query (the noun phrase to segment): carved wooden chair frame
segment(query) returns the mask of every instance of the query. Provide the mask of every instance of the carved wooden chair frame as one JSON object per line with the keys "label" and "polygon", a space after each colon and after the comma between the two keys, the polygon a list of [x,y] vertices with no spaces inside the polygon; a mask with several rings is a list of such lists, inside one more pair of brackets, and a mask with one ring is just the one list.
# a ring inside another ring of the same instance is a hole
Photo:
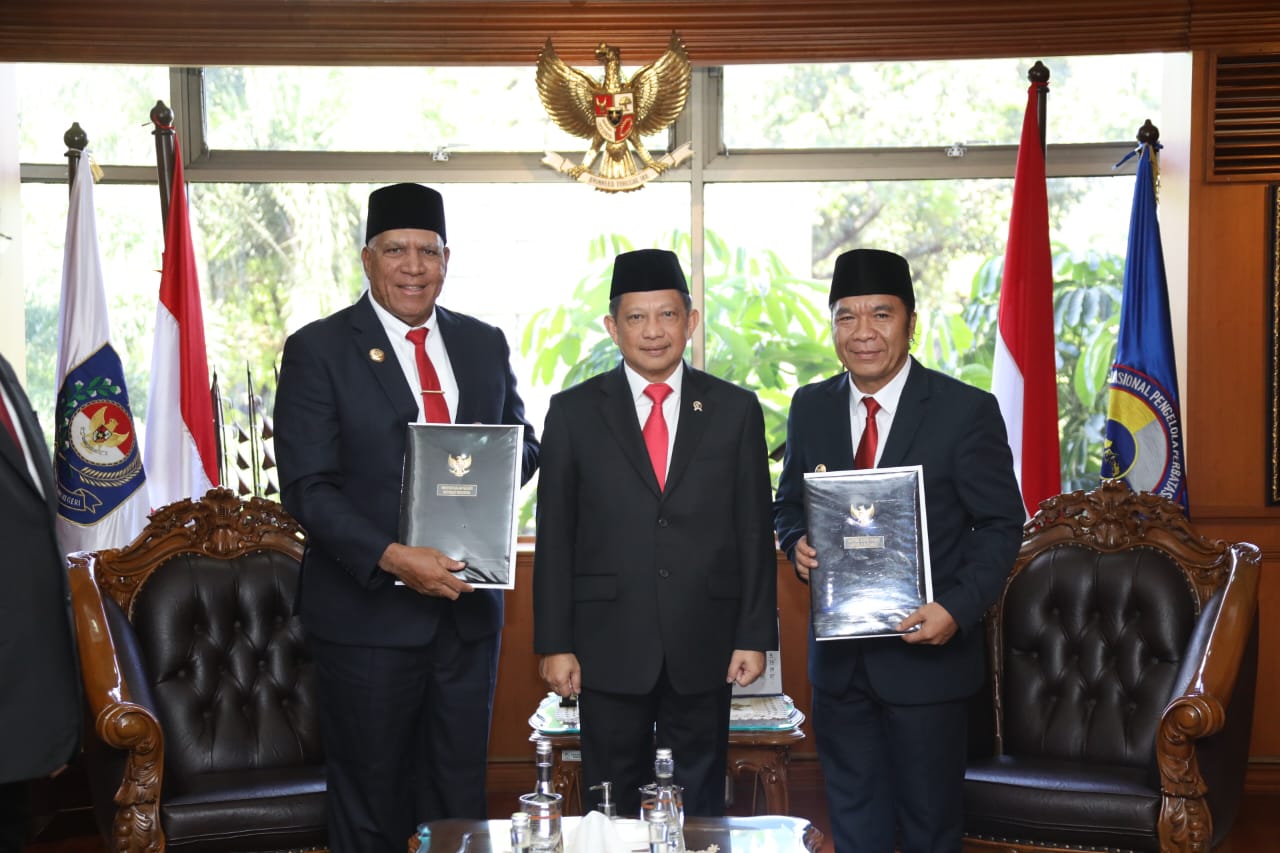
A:
{"label": "carved wooden chair frame", "polygon": [[80,552],[69,555],[69,575],[88,714],[96,736],[107,745],[126,752],[124,776],[113,800],[117,806],[109,849],[120,853],[164,850],[165,844],[159,809],[164,767],[164,738],[158,721],[152,711],[131,701],[104,612],[102,594],[112,598],[132,621],[134,600],[153,572],[180,553],[227,559],[265,550],[277,551],[301,561],[305,537],[299,525],[277,503],[256,497],[243,501],[227,488],[214,488],[198,501],[184,499],[155,511],[137,540],[124,548],[93,552]]}

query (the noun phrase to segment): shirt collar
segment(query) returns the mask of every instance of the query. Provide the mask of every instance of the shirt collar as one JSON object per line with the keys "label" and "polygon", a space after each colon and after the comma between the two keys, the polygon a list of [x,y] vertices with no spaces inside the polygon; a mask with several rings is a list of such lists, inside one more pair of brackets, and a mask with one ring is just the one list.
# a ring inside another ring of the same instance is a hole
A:
{"label": "shirt collar", "polygon": [[[895,413],[914,359],[909,357],[897,374],[884,386],[872,395],[880,407],[887,410],[890,415]],[[851,406],[855,406],[866,395],[858,389],[850,375],[850,396]]]}
{"label": "shirt collar", "polygon": [[[628,384],[634,398],[638,403],[644,395],[644,391],[651,383],[639,374],[624,361],[623,365]],[[681,390],[684,371],[684,364],[683,359],[670,376],[662,381],[673,389],[670,399],[679,399]]]}
{"label": "shirt collar", "polygon": [[431,314],[425,323],[417,327],[410,326],[380,305],[370,292],[369,300],[379,320],[390,338],[396,341],[403,340],[410,329],[426,327],[429,331],[428,339],[432,338],[438,327],[438,313],[433,309]]}

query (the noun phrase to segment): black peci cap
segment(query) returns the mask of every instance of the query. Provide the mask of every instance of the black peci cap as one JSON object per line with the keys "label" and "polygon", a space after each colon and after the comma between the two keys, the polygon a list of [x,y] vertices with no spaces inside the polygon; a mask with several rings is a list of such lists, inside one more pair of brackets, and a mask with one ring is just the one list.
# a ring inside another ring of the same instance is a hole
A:
{"label": "black peci cap", "polygon": [[443,200],[441,194],[433,189],[413,183],[401,183],[380,188],[371,192],[369,197],[365,244],[384,231],[396,229],[419,229],[432,231],[438,234],[443,242],[447,243]]}
{"label": "black peci cap", "polygon": [[610,293],[610,301],[624,293],[673,289],[685,293],[689,292],[686,280],[677,256],[672,251],[655,249],[642,249],[620,254],[615,258]]}
{"label": "black peci cap", "polygon": [[914,292],[909,265],[905,258],[893,252],[874,249],[854,249],[841,254],[836,261],[829,292],[829,306],[844,297],[877,294],[897,295],[904,303],[909,314],[915,311]]}

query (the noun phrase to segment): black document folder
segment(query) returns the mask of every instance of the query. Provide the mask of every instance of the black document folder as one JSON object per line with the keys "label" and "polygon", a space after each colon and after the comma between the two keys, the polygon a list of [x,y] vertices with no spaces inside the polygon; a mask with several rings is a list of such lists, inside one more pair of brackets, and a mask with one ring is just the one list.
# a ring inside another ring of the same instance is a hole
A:
{"label": "black document folder", "polygon": [[514,588],[518,516],[517,511],[523,444],[522,425],[413,424],[409,424],[403,475],[399,530],[401,543],[412,546],[429,546],[467,564],[460,576],[477,588]]}
{"label": "black document folder", "polygon": [[933,597],[921,466],[904,467],[804,474],[805,504],[809,544],[817,550],[818,568],[810,574],[812,624],[816,640],[896,635],[895,625]]}

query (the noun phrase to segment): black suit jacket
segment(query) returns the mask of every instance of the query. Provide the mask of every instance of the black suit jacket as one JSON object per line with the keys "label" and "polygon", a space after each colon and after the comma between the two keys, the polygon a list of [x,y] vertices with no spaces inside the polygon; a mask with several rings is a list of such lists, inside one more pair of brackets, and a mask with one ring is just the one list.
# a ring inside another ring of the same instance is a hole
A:
{"label": "black suit jacket", "polygon": [[[922,464],[934,597],[958,623],[958,633],[942,646],[909,645],[899,637],[816,641],[810,631],[809,675],[814,686],[837,693],[850,682],[858,651],[863,652],[869,680],[884,700],[902,704],[949,701],[968,696],[981,687],[984,665],[981,616],[1000,594],[1020,544],[1024,513],[1004,426],[995,397],[919,364],[913,361],[878,467]],[[796,543],[806,532],[802,476],[823,464],[829,472],[854,468],[849,411],[852,386],[847,372],[797,390],[790,409],[785,461],[773,510],[780,546],[793,558]]]}
{"label": "black suit jacket", "polygon": [[13,404],[11,414],[37,462],[40,489],[31,476],[24,455],[7,434],[0,437],[0,539],[4,544],[4,557],[0,561],[4,592],[0,597],[0,724],[0,730],[11,734],[0,754],[0,784],[47,776],[71,759],[79,744],[81,725],[80,677],[64,560],[55,532],[57,494],[51,467],[39,422],[9,363],[0,355],[0,381]]}
{"label": "black suit jacket", "polygon": [[[308,539],[299,592],[299,608],[308,632],[328,641],[356,645],[409,646],[430,643],[442,609],[452,607],[460,635],[469,640],[495,634],[502,626],[502,591],[478,590],[451,602],[394,585],[394,578],[376,566],[387,546],[397,540],[400,494],[407,425],[418,418],[415,390],[409,386],[366,292],[356,304],[296,331],[285,344],[275,407],[275,440],[284,507],[306,528]],[[502,330],[436,305],[439,332],[448,352],[460,392],[455,422],[524,425],[523,478],[527,481],[537,466],[539,444],[517,391]]]}
{"label": "black suit jacket", "polygon": [[769,481],[761,409],[754,394],[685,366],[679,416],[665,491],[659,489],[643,440],[632,393],[621,365],[554,396],[546,418],[539,490],[534,582],[535,650],[540,654],[574,652],[580,661],[584,688],[624,694],[645,693],[655,685],[664,661],[673,687],[683,694],[723,687],[733,649],[764,650],[776,648],[776,562],[769,520]]}

